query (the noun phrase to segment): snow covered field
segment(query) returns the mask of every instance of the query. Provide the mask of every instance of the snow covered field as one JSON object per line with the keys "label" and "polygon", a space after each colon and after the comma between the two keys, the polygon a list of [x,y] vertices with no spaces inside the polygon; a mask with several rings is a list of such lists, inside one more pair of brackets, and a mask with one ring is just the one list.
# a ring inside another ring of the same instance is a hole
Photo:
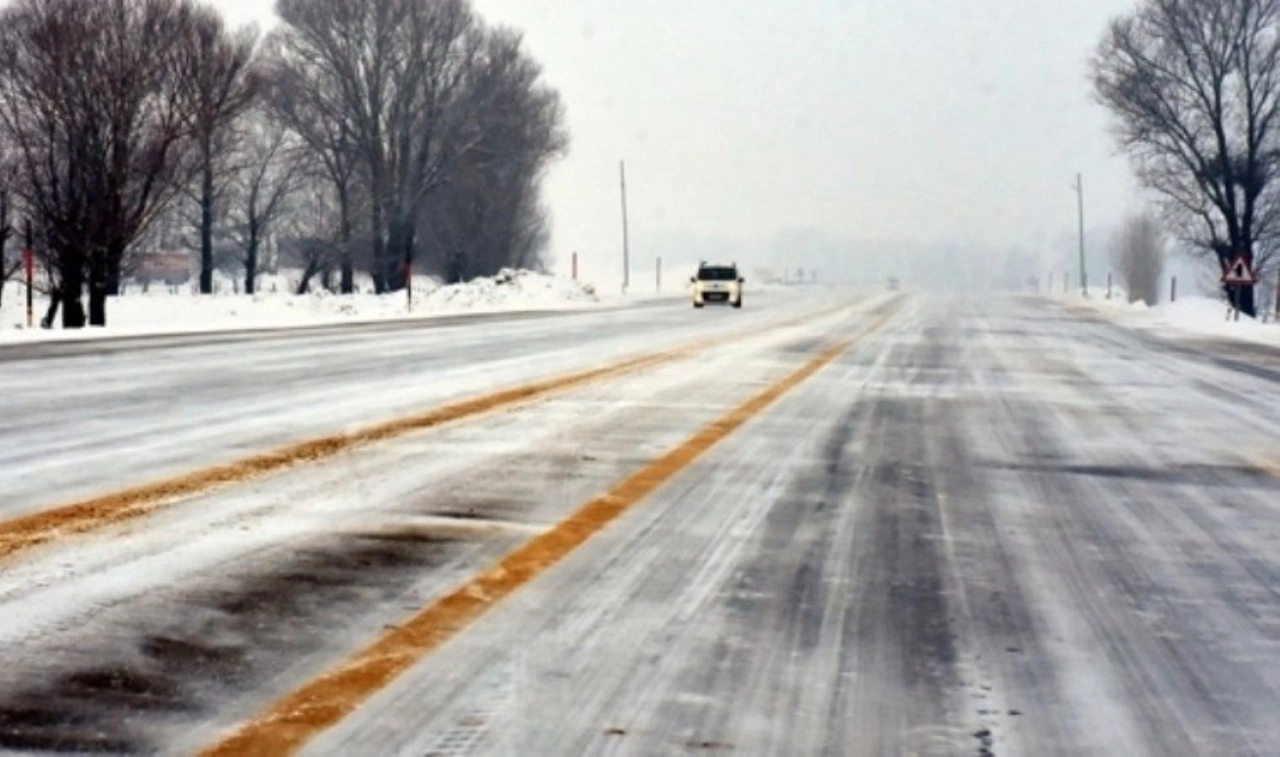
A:
{"label": "snow covered field", "polygon": [[[377,296],[367,281],[357,281],[358,294],[342,296],[323,290],[295,296],[296,276],[285,273],[261,277],[256,295],[237,294],[233,278],[221,277],[215,281],[217,295],[198,297],[188,283],[174,289],[157,283],[145,291],[137,284],[127,286],[124,294],[108,303],[108,328],[78,331],[42,330],[37,326],[47,307],[48,299],[38,295],[35,305],[36,329],[25,329],[25,290],[16,282],[9,283],[0,306],[0,342],[76,339],[115,336],[290,327],[414,318],[427,318],[464,313],[576,309],[616,305],[658,296],[653,293],[627,295],[598,293],[591,284],[524,270],[506,270],[493,277],[482,277],[463,284],[445,285],[430,277],[415,277],[412,311],[404,292]],[[667,296],[681,296],[684,292],[673,285]]]}
{"label": "snow covered field", "polygon": [[1260,321],[1241,316],[1239,321],[1228,320],[1229,308],[1225,301],[1203,296],[1185,296],[1172,303],[1161,303],[1151,308],[1142,303],[1128,304],[1121,292],[1109,300],[1096,296],[1085,299],[1077,294],[1054,297],[1059,301],[1092,310],[1121,325],[1167,337],[1188,336],[1203,336],[1232,339],[1280,346],[1280,323]]}

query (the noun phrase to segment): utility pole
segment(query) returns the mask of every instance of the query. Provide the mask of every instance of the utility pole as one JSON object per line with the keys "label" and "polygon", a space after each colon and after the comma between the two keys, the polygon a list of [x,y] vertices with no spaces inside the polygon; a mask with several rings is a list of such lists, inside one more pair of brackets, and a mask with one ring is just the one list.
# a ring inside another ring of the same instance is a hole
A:
{"label": "utility pole", "polygon": [[623,232],[623,279],[622,290],[624,294],[628,291],[629,283],[629,242],[628,221],[625,161],[620,161],[620,170]]}
{"label": "utility pole", "polygon": [[1080,279],[1084,297],[1088,297],[1088,283],[1085,260],[1084,216],[1083,185],[1082,174],[1078,173],[1076,182],[1073,188],[1077,191],[1078,200],[1079,244],[1079,263]]}

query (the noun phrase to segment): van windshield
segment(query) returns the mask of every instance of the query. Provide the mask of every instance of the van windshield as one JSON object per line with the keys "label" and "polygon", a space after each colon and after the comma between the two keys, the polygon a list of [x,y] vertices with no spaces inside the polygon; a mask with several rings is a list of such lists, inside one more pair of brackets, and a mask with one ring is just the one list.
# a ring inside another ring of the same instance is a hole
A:
{"label": "van windshield", "polygon": [[698,276],[699,280],[708,281],[733,281],[738,278],[736,269],[729,267],[706,267],[699,269]]}

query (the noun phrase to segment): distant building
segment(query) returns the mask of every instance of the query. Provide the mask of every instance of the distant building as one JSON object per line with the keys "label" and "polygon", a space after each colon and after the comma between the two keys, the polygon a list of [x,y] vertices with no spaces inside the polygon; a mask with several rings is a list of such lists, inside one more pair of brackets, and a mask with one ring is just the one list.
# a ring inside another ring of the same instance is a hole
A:
{"label": "distant building", "polygon": [[171,285],[183,284],[191,279],[191,256],[187,252],[161,251],[154,251],[140,254],[137,258],[132,277],[141,280],[159,282]]}

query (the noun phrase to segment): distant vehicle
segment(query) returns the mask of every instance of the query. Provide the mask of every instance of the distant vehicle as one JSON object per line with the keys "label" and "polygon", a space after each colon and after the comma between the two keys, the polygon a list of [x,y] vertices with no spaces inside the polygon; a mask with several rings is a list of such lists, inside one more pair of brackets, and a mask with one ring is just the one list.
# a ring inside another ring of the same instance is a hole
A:
{"label": "distant vehicle", "polygon": [[888,278],[888,287],[890,291],[899,291],[900,287],[900,283],[899,279],[895,277]]}
{"label": "distant vehicle", "polygon": [[735,308],[741,308],[743,303],[743,286],[746,280],[740,275],[736,264],[724,265],[714,265],[703,263],[699,267],[697,274],[691,278],[693,304],[694,308],[703,308],[706,303],[726,303]]}

